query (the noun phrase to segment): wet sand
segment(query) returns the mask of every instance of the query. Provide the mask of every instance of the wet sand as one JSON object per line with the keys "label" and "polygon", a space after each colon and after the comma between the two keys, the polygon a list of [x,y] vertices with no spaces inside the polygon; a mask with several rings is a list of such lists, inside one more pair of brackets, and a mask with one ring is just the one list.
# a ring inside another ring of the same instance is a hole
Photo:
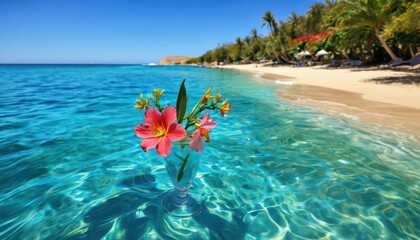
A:
{"label": "wet sand", "polygon": [[343,118],[347,121],[362,122],[374,125],[383,126],[391,130],[406,132],[415,141],[420,141],[420,109],[405,107],[402,106],[366,100],[362,98],[361,94],[315,86],[297,84],[297,85],[286,86],[282,87],[282,91],[278,95],[281,99],[298,104],[313,108],[318,111]]}
{"label": "wet sand", "polygon": [[230,65],[222,67],[261,75],[262,78],[275,81],[280,85],[278,96],[284,100],[309,107],[321,112],[339,117],[344,120],[359,125],[363,121],[372,131],[372,126],[376,126],[379,132],[383,127],[394,131],[407,133],[404,137],[408,137],[420,142],[420,86],[416,84],[403,84],[399,83],[387,84],[379,84],[374,82],[379,79],[399,79],[403,77],[417,80],[420,74],[389,71],[359,70],[340,69],[336,70],[324,69],[313,69],[309,68],[299,69],[287,67],[255,67],[255,65]]}

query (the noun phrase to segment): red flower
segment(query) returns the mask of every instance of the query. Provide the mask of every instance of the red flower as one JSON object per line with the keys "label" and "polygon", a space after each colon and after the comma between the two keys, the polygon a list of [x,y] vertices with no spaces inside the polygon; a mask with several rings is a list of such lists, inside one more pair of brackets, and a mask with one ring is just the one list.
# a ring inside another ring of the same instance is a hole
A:
{"label": "red flower", "polygon": [[172,107],[169,107],[164,110],[162,114],[158,110],[151,108],[147,109],[144,119],[146,124],[141,124],[137,126],[134,130],[135,134],[139,137],[144,139],[141,143],[141,147],[145,152],[156,147],[156,150],[158,154],[164,157],[168,156],[171,151],[173,141],[178,141],[182,139],[186,136],[186,130],[179,124],[175,124],[176,116],[176,109]]}

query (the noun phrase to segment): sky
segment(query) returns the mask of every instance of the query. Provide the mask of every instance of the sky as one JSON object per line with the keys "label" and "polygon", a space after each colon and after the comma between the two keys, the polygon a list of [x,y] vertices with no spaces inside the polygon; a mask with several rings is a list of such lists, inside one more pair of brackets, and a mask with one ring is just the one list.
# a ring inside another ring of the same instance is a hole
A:
{"label": "sky", "polygon": [[272,11],[277,20],[286,20],[292,11],[304,15],[316,0],[154,0],[0,0],[0,63],[127,63],[131,64],[157,62],[165,56],[183,55],[196,57],[221,44],[234,41],[238,37],[243,37],[249,35],[251,29],[255,27],[261,35],[266,35],[269,30],[261,27],[262,23],[261,19],[266,11]]}

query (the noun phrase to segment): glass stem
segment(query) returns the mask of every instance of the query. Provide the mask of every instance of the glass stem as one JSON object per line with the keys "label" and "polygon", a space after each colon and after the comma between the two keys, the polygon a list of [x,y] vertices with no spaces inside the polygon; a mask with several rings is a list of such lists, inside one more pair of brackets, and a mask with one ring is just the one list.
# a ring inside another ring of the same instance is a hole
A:
{"label": "glass stem", "polygon": [[190,186],[186,186],[188,187],[182,188],[175,187],[175,193],[174,201],[177,206],[182,206],[186,204],[188,202],[189,198],[188,189],[189,191]]}

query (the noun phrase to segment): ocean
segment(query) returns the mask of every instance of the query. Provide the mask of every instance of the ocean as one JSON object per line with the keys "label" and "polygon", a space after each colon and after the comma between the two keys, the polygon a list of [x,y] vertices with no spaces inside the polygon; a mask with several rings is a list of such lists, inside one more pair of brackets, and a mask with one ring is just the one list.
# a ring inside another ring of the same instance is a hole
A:
{"label": "ocean", "polygon": [[[247,74],[227,70],[179,66],[103,65],[0,65],[0,239],[274,239],[420,239],[420,143],[401,133],[389,131],[382,127],[324,114],[313,109],[281,100],[277,96],[284,86]],[[178,88],[185,78],[190,107],[199,99],[208,87],[213,86],[213,94],[220,93],[232,104],[231,112],[225,118],[214,112],[208,112],[219,125],[211,132],[211,142],[206,144],[200,167],[191,189],[205,198],[205,210],[194,218],[178,219],[167,216],[162,208],[162,196],[172,188],[163,160],[154,150],[143,152],[133,131],[136,125],[142,123],[144,114],[133,107],[139,94],[150,95],[155,87],[166,90],[160,101],[175,106]]]}

